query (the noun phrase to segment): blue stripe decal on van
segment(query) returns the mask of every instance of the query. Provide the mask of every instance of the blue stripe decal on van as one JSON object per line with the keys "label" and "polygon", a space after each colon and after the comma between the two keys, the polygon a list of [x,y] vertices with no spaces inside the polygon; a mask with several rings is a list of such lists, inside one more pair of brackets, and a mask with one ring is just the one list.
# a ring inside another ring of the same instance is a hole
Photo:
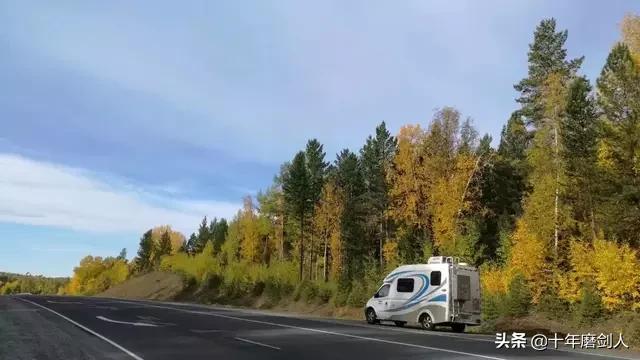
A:
{"label": "blue stripe decal on van", "polygon": [[447,300],[447,294],[441,294],[429,300],[429,302],[446,302]]}

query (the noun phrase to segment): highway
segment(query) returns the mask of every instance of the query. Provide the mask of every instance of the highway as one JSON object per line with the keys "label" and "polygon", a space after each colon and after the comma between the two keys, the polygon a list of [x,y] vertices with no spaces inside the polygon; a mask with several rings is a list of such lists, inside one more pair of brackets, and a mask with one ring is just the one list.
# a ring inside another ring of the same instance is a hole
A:
{"label": "highway", "polygon": [[[258,311],[165,302],[136,301],[100,298],[20,295],[0,297],[0,318],[14,315],[13,326],[34,327],[24,332],[35,338],[38,332],[45,331],[63,339],[52,344],[51,335],[38,344],[38,349],[21,349],[19,344],[0,357],[8,359],[36,358],[41,359],[182,359],[347,359],[351,360],[386,359],[583,359],[603,360],[615,358],[626,359],[640,358],[630,353],[611,352],[606,354],[587,353],[568,350],[497,349],[492,335],[462,334],[378,325],[369,325],[364,322],[299,317]],[[16,316],[28,315],[30,320],[16,320]],[[67,341],[62,350],[59,341]],[[0,320],[0,336],[4,324]],[[22,357],[29,350],[34,354]],[[59,346],[50,351],[47,346]]]}

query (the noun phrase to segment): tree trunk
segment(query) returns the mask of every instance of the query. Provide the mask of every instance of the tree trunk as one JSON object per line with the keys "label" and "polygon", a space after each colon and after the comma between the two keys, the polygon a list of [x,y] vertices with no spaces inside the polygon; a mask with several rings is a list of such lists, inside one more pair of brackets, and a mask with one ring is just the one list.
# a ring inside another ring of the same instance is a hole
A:
{"label": "tree trunk", "polygon": [[313,274],[314,260],[315,262],[314,255],[315,257],[314,245],[313,230],[311,230],[310,233],[310,239],[309,260],[309,279],[313,281]]}
{"label": "tree trunk", "polygon": [[304,246],[303,248],[304,242],[303,243],[304,235],[304,216],[305,215],[301,214],[300,221],[300,234],[299,253],[300,257],[299,262],[300,260],[299,269],[299,280],[302,281],[303,279],[304,253]]}
{"label": "tree trunk", "polygon": [[324,282],[327,282],[328,280],[328,270],[327,266],[328,260],[327,261],[328,249],[328,236],[325,236],[324,249],[323,269],[324,275],[323,273]]}
{"label": "tree trunk", "polygon": [[558,260],[558,245],[559,231],[558,216],[559,208],[558,210],[559,194],[559,180],[560,175],[559,168],[559,160],[558,135],[557,126],[554,126],[555,157],[556,172],[555,193],[554,216],[554,253],[557,262]]}
{"label": "tree trunk", "polygon": [[384,233],[384,226],[385,220],[384,222],[384,217],[381,218],[380,227],[379,248],[379,263],[380,269],[383,269],[383,261],[384,263],[383,256],[383,250],[384,242],[385,240],[383,235]]}

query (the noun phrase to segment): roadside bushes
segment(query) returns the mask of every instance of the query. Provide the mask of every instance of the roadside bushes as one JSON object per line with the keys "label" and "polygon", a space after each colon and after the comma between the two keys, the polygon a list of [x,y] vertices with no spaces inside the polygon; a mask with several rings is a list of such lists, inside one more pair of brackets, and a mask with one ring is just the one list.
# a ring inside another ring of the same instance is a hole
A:
{"label": "roadside bushes", "polygon": [[93,295],[104,291],[110,287],[122,283],[129,277],[130,271],[129,265],[125,259],[110,257],[103,258],[99,257],[87,256],[81,260],[79,266],[75,267],[73,276],[65,288],[63,293],[71,295]]}
{"label": "roadside bushes", "polygon": [[172,271],[181,274],[188,283],[194,281],[198,284],[200,284],[211,274],[219,274],[221,271],[221,266],[219,261],[211,255],[213,250],[213,245],[209,242],[202,252],[194,256],[190,256],[185,253],[178,253],[162,257],[160,264],[160,270],[167,271]]}

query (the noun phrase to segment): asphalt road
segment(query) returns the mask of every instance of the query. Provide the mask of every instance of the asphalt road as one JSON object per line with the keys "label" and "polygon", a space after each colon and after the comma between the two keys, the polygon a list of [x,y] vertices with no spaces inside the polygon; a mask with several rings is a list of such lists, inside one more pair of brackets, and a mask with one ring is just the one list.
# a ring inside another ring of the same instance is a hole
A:
{"label": "asphalt road", "polygon": [[[73,341],[65,346],[79,348],[73,350],[75,355],[55,355],[42,348],[38,359],[85,359],[208,359],[347,359],[351,360],[380,359],[582,359],[604,360],[614,358],[640,359],[637,355],[622,353],[597,354],[562,350],[535,351],[531,349],[497,349],[492,336],[472,334],[459,334],[440,331],[433,332],[389,326],[369,325],[364,322],[304,318],[253,311],[183,304],[81,297],[26,296],[0,297],[0,313],[3,306],[16,308],[20,306],[37,313],[42,319],[42,326],[58,334],[72,334]],[[16,354],[10,354],[6,359],[23,358]]]}

